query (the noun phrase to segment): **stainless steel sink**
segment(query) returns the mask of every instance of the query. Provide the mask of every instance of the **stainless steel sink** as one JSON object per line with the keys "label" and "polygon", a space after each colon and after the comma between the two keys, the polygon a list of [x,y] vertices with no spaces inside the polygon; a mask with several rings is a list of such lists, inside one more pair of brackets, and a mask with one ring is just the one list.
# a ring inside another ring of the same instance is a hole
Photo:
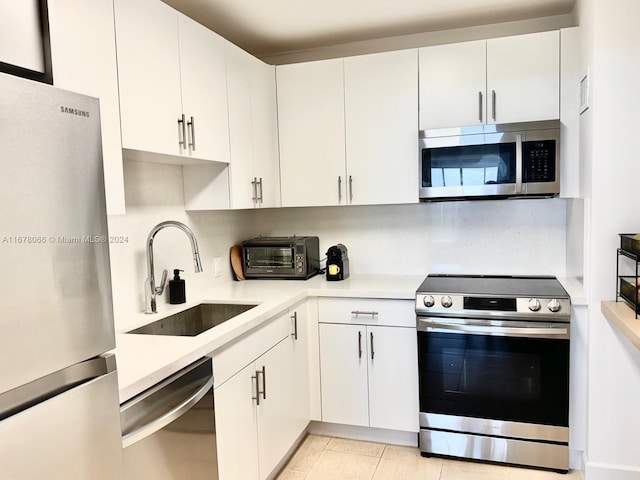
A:
{"label": "stainless steel sink", "polygon": [[195,336],[223,323],[232,318],[257,306],[254,304],[223,304],[201,304],[197,306],[164,318],[144,326],[127,332],[133,334],[169,335],[174,336]]}

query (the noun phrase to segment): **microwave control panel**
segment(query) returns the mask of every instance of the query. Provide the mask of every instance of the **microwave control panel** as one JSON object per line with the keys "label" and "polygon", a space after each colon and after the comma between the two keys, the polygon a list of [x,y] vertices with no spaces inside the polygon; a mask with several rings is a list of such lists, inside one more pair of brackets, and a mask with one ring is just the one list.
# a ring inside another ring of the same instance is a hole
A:
{"label": "microwave control panel", "polygon": [[523,142],[523,183],[550,182],[555,182],[556,178],[556,140],[537,140],[535,141],[527,141]]}

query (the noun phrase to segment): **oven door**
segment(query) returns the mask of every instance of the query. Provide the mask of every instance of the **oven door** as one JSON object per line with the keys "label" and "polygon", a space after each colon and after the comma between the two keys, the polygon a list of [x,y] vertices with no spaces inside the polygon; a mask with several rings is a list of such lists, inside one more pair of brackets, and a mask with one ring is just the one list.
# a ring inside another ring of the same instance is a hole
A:
{"label": "oven door", "polygon": [[465,431],[480,434],[563,442],[568,442],[569,378],[569,323],[506,321],[418,317],[419,386],[421,427]]}
{"label": "oven door", "polygon": [[522,193],[522,142],[523,132],[490,133],[428,138],[421,131],[420,146],[420,199],[425,200],[444,198],[455,198],[517,195]]}

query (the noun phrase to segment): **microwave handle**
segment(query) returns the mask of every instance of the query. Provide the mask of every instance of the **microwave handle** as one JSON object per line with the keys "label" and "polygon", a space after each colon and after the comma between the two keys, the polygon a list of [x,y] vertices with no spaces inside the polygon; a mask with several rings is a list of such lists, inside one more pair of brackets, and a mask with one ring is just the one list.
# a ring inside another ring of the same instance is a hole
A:
{"label": "microwave handle", "polygon": [[524,193],[523,176],[523,147],[522,134],[517,134],[516,139],[516,194],[520,194]]}

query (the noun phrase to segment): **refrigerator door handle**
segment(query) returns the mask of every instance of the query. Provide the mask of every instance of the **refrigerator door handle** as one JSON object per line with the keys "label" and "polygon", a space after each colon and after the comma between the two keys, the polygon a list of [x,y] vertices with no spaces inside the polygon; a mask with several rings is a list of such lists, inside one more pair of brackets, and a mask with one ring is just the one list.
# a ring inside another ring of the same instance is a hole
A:
{"label": "refrigerator door handle", "polygon": [[115,354],[107,354],[71,366],[38,379],[19,387],[0,394],[0,419],[3,419],[27,409],[48,399],[96,378],[116,370]]}

